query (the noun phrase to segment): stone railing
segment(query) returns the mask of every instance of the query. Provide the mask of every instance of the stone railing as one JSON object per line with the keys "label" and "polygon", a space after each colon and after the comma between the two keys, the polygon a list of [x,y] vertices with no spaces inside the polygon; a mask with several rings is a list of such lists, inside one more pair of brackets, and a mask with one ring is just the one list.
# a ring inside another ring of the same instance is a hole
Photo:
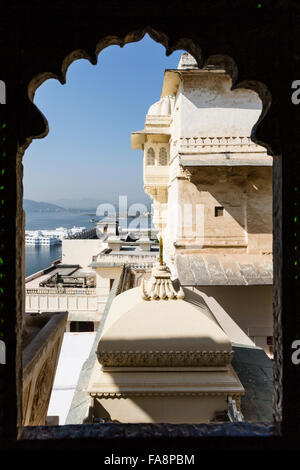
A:
{"label": "stone railing", "polygon": [[88,229],[81,232],[78,232],[68,236],[67,239],[91,239],[96,237],[96,228],[94,227],[95,228]]}
{"label": "stone railing", "polygon": [[174,141],[172,146],[175,150],[192,153],[211,153],[232,152],[234,153],[263,152],[267,151],[263,147],[253,143],[250,137],[182,137]]}
{"label": "stone railing", "polygon": [[47,411],[51,393],[64,332],[67,320],[67,312],[55,312],[37,317],[32,317],[28,314],[25,318],[25,331],[33,327],[39,331],[36,334],[25,347],[22,354],[23,370],[23,389],[22,393],[23,411],[22,421],[23,425],[28,426],[45,425],[46,421]]}
{"label": "stone railing", "polygon": [[98,266],[105,266],[109,265],[116,266],[127,265],[131,267],[140,268],[149,268],[153,266],[157,261],[158,257],[158,253],[149,253],[149,255],[138,255],[122,254],[118,255],[114,254],[104,254],[93,257],[93,263]]}
{"label": "stone railing", "polygon": [[27,288],[26,290],[26,294],[30,295],[31,294],[62,294],[75,295],[73,294],[80,295],[94,295],[95,293],[95,289],[93,288],[61,288],[45,288],[42,287],[38,288]]}
{"label": "stone railing", "polygon": [[100,300],[95,291],[87,293],[70,292],[66,293],[62,293],[56,290],[48,289],[27,289],[32,292],[26,292],[26,312],[36,312],[59,311],[86,311],[97,312],[99,308],[99,304]]}

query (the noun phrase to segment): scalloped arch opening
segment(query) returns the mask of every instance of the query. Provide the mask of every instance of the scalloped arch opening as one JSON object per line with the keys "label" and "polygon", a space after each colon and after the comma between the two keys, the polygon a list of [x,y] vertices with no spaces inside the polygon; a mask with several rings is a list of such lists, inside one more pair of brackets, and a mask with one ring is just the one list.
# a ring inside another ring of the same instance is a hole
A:
{"label": "scalloped arch opening", "polygon": [[72,51],[62,58],[60,70],[56,71],[41,72],[31,79],[28,85],[28,96],[31,107],[31,112],[36,115],[34,120],[35,124],[35,129],[32,128],[25,137],[24,142],[19,148],[19,155],[22,155],[33,139],[45,137],[49,131],[48,123],[46,118],[33,102],[36,90],[40,86],[47,80],[51,78],[57,79],[62,85],[66,83],[66,74],[69,67],[74,61],[81,59],[86,59],[93,65],[97,64],[99,54],[106,48],[113,45],[118,45],[123,48],[126,44],[141,41],[147,33],[151,39],[165,47],[167,57],[177,50],[184,50],[191,54],[197,62],[199,67],[214,65],[222,66],[232,78],[232,89],[244,88],[245,89],[250,89],[256,92],[262,101],[262,112],[251,133],[251,138],[255,143],[266,147],[267,151],[269,155],[274,155],[269,144],[256,138],[256,131],[258,127],[267,114],[272,102],[271,95],[266,85],[258,81],[250,80],[244,80],[238,84],[238,68],[233,58],[227,55],[218,54],[212,55],[204,60],[201,47],[190,38],[184,37],[172,42],[163,31],[158,31],[149,26],[128,33],[123,37],[110,35],[103,38],[97,42],[94,48],[86,49],[77,49]]}
{"label": "scalloped arch opening", "polygon": [[253,127],[251,135],[252,140],[256,143],[267,147],[268,153],[272,155],[270,147],[265,143],[256,139],[255,134],[257,128],[266,115],[271,105],[271,95],[266,85],[260,82],[249,80],[238,82],[238,68],[235,62],[231,57],[223,55],[212,55],[204,61],[200,47],[188,38],[183,38],[170,45],[168,38],[164,33],[155,31],[151,28],[145,28],[128,34],[123,38],[116,36],[107,36],[99,41],[96,46],[94,51],[82,49],[78,49],[71,52],[62,60],[60,72],[44,72],[37,75],[31,80],[28,86],[28,97],[31,102],[31,106],[35,108],[34,112],[39,114],[40,119],[42,119],[45,126],[44,131],[39,134],[32,135],[28,137],[26,148],[31,143],[32,139],[45,137],[48,132],[48,124],[46,119],[38,108],[33,102],[37,88],[48,79],[53,78],[57,80],[62,84],[66,84],[66,74],[69,67],[74,61],[81,59],[86,59],[93,65],[97,65],[99,53],[110,46],[115,45],[122,47],[128,44],[141,41],[147,33],[155,41],[164,46],[168,56],[177,50],[183,49],[190,53],[196,60],[199,66],[218,65],[223,66],[226,71],[232,78],[232,90],[245,89],[249,89],[257,93],[262,102],[262,111],[260,117]]}

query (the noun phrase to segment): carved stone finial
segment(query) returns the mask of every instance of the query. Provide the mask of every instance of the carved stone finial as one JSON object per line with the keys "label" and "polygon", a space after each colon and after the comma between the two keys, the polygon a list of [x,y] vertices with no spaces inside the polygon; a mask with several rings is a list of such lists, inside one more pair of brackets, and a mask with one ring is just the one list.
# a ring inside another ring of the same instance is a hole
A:
{"label": "carved stone finial", "polygon": [[150,285],[149,289],[146,288],[145,283],[143,278],[141,286],[142,296],[143,300],[169,300],[184,299],[184,293],[181,286],[177,293],[172,284],[170,271],[164,263],[162,263],[155,267],[152,272],[152,276],[150,280]]}

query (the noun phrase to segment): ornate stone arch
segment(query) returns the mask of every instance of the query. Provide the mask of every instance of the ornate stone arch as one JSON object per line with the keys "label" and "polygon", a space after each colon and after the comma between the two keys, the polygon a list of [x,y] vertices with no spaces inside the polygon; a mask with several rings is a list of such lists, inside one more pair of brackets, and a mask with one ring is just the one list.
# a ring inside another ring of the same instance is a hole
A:
{"label": "ornate stone arch", "polygon": [[[236,64],[232,57],[220,54],[214,54],[205,59],[202,54],[200,46],[192,40],[188,38],[182,38],[176,41],[172,44],[165,33],[156,30],[150,27],[145,28],[126,34],[122,37],[116,36],[107,36],[96,43],[94,51],[82,49],[77,49],[67,54],[60,62],[60,69],[52,72],[41,72],[32,77],[28,82],[26,97],[26,113],[31,116],[31,119],[25,120],[21,135],[18,156],[18,164],[21,168],[21,159],[24,152],[34,138],[42,138],[46,136],[49,131],[48,123],[45,116],[40,112],[33,102],[36,89],[46,80],[50,78],[57,78],[62,84],[66,84],[66,71],[73,61],[84,58],[88,60],[95,66],[99,53],[105,48],[111,45],[119,45],[122,47],[131,42],[136,42],[142,39],[147,32],[152,39],[165,46],[167,56],[177,49],[183,49],[192,54],[197,61],[199,66],[223,66],[226,71],[232,78],[232,88],[247,88],[256,92],[259,96],[262,102],[262,112],[260,118],[253,128],[251,137],[254,142],[265,146],[269,154],[274,156],[273,148],[277,148],[275,141],[271,143],[264,140],[259,132],[260,126],[265,124],[264,119],[267,115],[272,103],[270,91],[265,84],[259,81],[247,80],[238,81],[238,69]],[[275,323],[274,332],[275,342],[277,341],[278,347],[275,353],[275,361],[277,361],[277,370],[275,367],[275,377],[277,377],[277,389],[275,386],[275,402],[278,406],[274,410],[275,420],[281,421],[281,380],[281,328],[276,318],[278,315],[275,310]],[[17,178],[20,185],[21,179]],[[275,299],[275,305],[279,302]],[[150,159],[153,160],[153,153]]]}
{"label": "ornate stone arch", "polygon": [[[300,148],[293,135],[293,129],[290,125],[292,115],[297,122],[296,108],[290,110],[289,91],[290,81],[286,71],[291,70],[291,64],[296,64],[299,57],[295,26],[290,34],[291,9],[296,19],[300,9],[296,2],[291,2],[290,8],[285,8],[285,2],[279,0],[258,10],[256,3],[217,0],[216,2],[194,0],[187,5],[184,1],[175,2],[170,10],[167,5],[155,7],[155,2],[126,2],[116,5],[103,2],[92,8],[89,2],[74,4],[71,9],[62,2],[46,2],[39,7],[36,2],[25,3],[15,20],[15,4],[8,7],[9,11],[0,21],[7,21],[3,28],[1,52],[2,76],[7,86],[9,106],[1,111],[8,124],[8,141],[1,147],[10,154],[7,160],[8,180],[6,202],[11,210],[8,217],[4,209],[6,220],[6,239],[5,250],[8,262],[3,267],[10,265],[2,281],[4,288],[8,290],[15,286],[7,298],[6,310],[12,312],[17,311],[17,322],[12,314],[6,318],[6,330],[10,343],[8,362],[17,362],[18,385],[20,390],[20,347],[14,352],[15,332],[20,343],[23,282],[22,271],[22,229],[23,224],[22,201],[22,172],[21,157],[32,138],[40,138],[47,134],[47,121],[32,102],[36,87],[48,78],[57,78],[64,84],[67,67],[78,58],[85,58],[96,64],[98,52],[112,44],[122,45],[141,39],[146,32],[155,40],[165,45],[167,55],[176,49],[185,49],[197,59],[200,67],[204,62],[203,57],[213,56],[219,52],[224,61],[226,57],[234,57],[239,67],[239,83],[236,66],[232,68],[233,87],[246,86],[257,91],[263,102],[263,111],[260,120],[253,129],[252,136],[253,141],[266,146],[270,154],[274,156],[274,190],[273,194],[275,274],[274,290],[275,350],[275,420],[280,423],[282,415],[282,342],[285,349],[285,375],[291,385],[285,387],[285,397],[284,415],[293,430],[297,428],[296,415],[297,403],[290,404],[290,399],[295,398],[295,388],[299,380],[299,373],[290,362],[289,335],[296,331],[299,322],[293,309],[294,297],[293,272],[290,268],[293,257],[293,248],[288,235],[293,232],[291,212],[287,205],[293,200],[294,183],[296,176],[294,160],[295,155],[300,155]],[[7,389],[7,399],[11,404],[10,416],[13,420],[16,415],[14,407],[15,391],[13,386]],[[271,105],[265,93],[266,87],[259,87],[264,82],[273,98]],[[282,284],[284,288],[285,313],[282,317]],[[9,373],[9,383],[13,384],[14,377]],[[31,5],[34,15],[27,15]],[[282,321],[285,332],[283,338],[281,332]],[[53,34],[53,18],[57,20]],[[285,205],[282,213],[282,196]],[[10,433],[14,434],[14,429],[10,426]],[[48,22],[44,21],[46,10]],[[295,43],[290,47],[294,35]],[[199,44],[203,50],[202,58]],[[210,27],[212,20],[215,27]]]}

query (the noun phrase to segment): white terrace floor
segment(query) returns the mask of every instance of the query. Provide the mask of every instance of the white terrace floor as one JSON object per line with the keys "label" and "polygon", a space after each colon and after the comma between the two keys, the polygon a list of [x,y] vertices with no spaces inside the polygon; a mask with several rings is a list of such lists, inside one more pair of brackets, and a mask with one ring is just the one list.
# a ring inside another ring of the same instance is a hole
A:
{"label": "white terrace floor", "polygon": [[65,333],[64,336],[58,363],[47,415],[50,416],[59,416],[59,424],[63,425],[67,417],[82,366],[88,357],[96,334],[96,332],[83,332],[79,333]]}

